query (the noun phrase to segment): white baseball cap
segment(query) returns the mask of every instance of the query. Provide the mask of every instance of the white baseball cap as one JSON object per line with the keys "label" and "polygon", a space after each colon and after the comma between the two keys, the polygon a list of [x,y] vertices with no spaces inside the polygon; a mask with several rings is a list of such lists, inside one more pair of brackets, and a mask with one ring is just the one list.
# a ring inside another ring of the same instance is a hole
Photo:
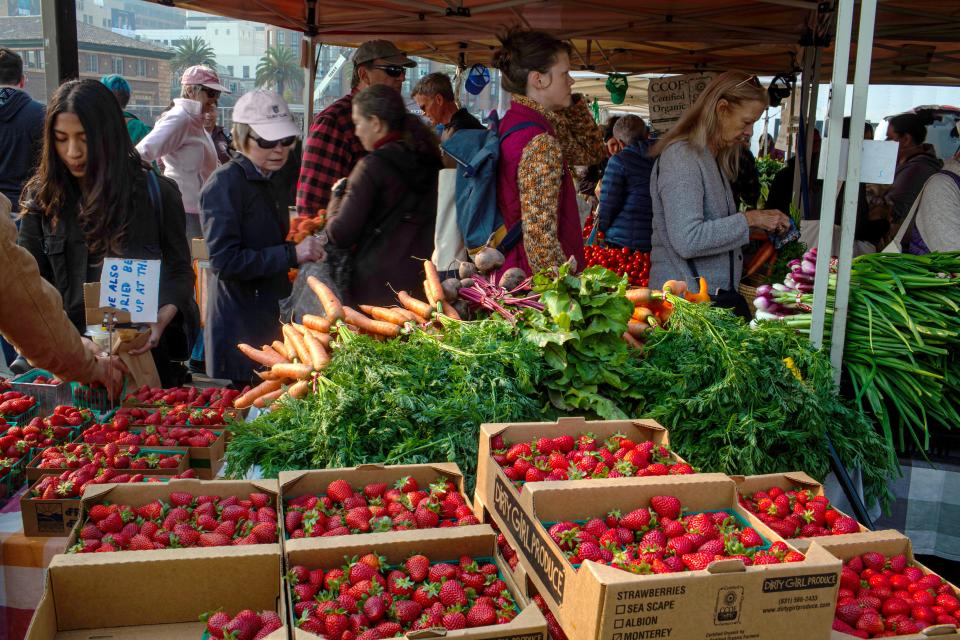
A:
{"label": "white baseball cap", "polygon": [[249,125],[258,136],[265,140],[272,141],[300,135],[301,131],[295,122],[290,112],[288,105],[280,95],[273,91],[262,89],[255,89],[239,97],[233,109],[232,121]]}

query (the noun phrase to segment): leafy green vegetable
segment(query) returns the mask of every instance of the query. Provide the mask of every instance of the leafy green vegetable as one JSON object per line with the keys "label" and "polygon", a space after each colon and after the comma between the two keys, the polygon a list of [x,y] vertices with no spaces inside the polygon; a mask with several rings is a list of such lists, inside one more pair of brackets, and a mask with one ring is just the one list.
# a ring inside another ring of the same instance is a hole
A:
{"label": "leafy green vegetable", "polygon": [[237,425],[228,448],[228,477],[242,477],[256,464],[267,478],[282,470],[343,467],[366,463],[423,463],[447,460],[457,462],[472,486],[477,458],[480,423],[547,419],[537,395],[544,368],[539,348],[519,336],[507,322],[493,318],[479,322],[459,322],[447,319],[442,333],[413,332],[406,340],[380,341],[345,331],[337,341],[333,361],[318,380],[316,391],[301,401],[290,401],[249,423]]}
{"label": "leafy green vegetable", "polygon": [[593,415],[606,419],[624,419],[628,417],[630,407],[641,395],[641,390],[632,383],[633,361],[622,338],[634,307],[625,297],[626,279],[600,266],[589,267],[578,275],[570,274],[570,264],[564,264],[553,278],[543,273],[534,278],[534,291],[540,294],[545,308],[544,313],[526,313],[524,336],[543,350],[543,356],[550,370],[544,382],[553,405],[562,411]]}
{"label": "leafy green vegetable", "polygon": [[838,396],[829,359],[822,353],[814,350],[806,339],[780,323],[762,323],[752,330],[726,310],[676,301],[668,330],[656,330],[646,343],[638,375],[644,398],[635,415],[654,418],[670,430],[671,446],[701,470],[747,475],[802,470],[821,481],[830,471],[825,438],[829,434],[843,463],[862,472],[867,499],[889,505],[888,479],[896,472],[889,447],[866,418]]}

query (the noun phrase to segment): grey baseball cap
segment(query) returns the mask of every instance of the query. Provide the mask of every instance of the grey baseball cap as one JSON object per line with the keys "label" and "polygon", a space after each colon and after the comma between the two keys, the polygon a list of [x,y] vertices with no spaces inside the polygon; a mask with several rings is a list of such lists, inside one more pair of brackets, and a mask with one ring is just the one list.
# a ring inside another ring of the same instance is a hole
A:
{"label": "grey baseball cap", "polygon": [[416,63],[408,57],[391,42],[386,40],[370,40],[362,44],[356,51],[352,60],[354,65],[358,65],[370,62],[378,59],[382,59],[384,64],[401,66],[410,68],[416,66]]}

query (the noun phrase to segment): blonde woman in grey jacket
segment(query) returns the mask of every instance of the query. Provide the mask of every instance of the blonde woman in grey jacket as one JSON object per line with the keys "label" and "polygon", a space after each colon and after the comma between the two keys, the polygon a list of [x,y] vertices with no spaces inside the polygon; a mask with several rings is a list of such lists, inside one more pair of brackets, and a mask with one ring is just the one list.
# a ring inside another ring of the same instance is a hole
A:
{"label": "blonde woman in grey jacket", "polygon": [[728,71],[716,77],[672,129],[657,143],[652,152],[658,158],[652,173],[650,186],[653,209],[653,231],[650,280],[653,287],[669,279],[686,280],[691,291],[698,291],[697,276],[705,277],[711,296],[719,289],[736,292],[742,272],[742,246],[748,243],[751,229],[780,234],[789,228],[789,217],[777,210],[754,210],[738,213],[729,182],[737,176],[740,145],[752,135],[754,125],[768,105],[767,93],[756,77],[737,71]]}

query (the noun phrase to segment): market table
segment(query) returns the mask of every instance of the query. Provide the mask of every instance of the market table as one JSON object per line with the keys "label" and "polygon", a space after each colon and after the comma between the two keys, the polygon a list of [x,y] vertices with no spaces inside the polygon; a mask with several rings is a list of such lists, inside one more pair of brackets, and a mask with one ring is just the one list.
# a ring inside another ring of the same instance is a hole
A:
{"label": "market table", "polygon": [[67,537],[24,537],[19,502],[20,496],[26,491],[25,487],[10,499],[0,510],[0,638],[19,640],[24,637],[35,608],[42,594],[45,570],[55,554],[65,552]]}

